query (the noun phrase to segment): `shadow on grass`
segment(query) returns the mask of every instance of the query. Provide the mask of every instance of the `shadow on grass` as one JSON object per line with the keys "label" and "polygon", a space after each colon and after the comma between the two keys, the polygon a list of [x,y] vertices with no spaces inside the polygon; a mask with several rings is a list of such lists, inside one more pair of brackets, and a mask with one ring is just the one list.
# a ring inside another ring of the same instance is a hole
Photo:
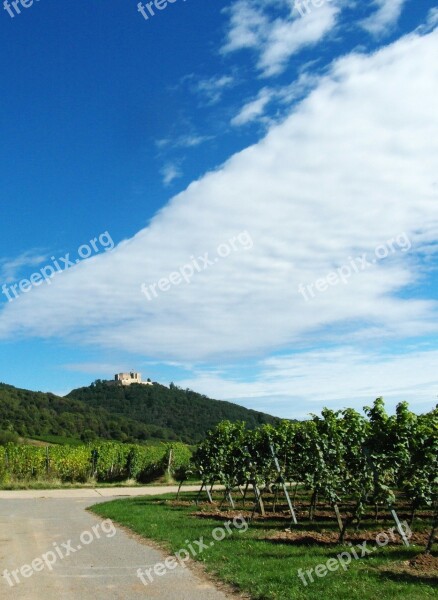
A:
{"label": "shadow on grass", "polygon": [[405,572],[397,572],[390,569],[385,568],[380,571],[381,578],[389,579],[393,581],[401,583],[418,584],[420,583],[429,585],[433,587],[438,587],[438,575],[432,574],[420,573],[416,574]]}
{"label": "shadow on grass", "polygon": [[276,538],[265,538],[258,541],[266,543],[277,545],[292,546],[297,547],[302,546],[307,548],[311,546],[318,547],[322,549],[326,548],[337,547],[341,548],[338,542],[334,541],[330,541],[324,542],[319,541],[310,535],[303,535],[298,539]]}

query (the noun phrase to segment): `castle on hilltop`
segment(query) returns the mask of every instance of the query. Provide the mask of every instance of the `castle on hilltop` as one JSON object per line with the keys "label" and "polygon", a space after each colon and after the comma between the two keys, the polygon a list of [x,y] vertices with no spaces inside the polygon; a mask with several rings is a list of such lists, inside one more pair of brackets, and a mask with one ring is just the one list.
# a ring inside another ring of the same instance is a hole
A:
{"label": "castle on hilltop", "polygon": [[130,372],[128,373],[119,373],[115,375],[114,383],[119,385],[128,386],[133,384],[154,385],[149,379],[143,383],[141,373],[137,372]]}

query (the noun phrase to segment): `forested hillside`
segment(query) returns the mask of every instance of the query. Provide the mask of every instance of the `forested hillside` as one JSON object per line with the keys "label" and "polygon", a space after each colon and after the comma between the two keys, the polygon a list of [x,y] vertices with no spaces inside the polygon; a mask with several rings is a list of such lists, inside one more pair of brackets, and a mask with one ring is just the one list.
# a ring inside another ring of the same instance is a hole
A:
{"label": "forested hillside", "polygon": [[4,384],[0,384],[0,431],[12,431],[24,437],[29,437],[51,435],[83,439],[87,441],[94,438],[111,439],[123,441],[145,440],[153,438],[162,439],[177,439],[174,432],[154,425],[149,426],[124,417],[112,415],[103,408],[90,406],[72,398],[63,398],[50,393],[44,393],[25,390]]}
{"label": "forested hillside", "polygon": [[236,421],[245,421],[250,430],[262,424],[278,424],[281,420],[267,414],[248,409],[229,402],[214,400],[188,389],[184,390],[172,384],[168,387],[156,383],[149,385],[113,386],[97,380],[93,385],[72,391],[67,398],[81,401],[94,408],[102,407],[112,414],[132,419],[139,422],[164,428],[175,432],[179,439],[186,442],[197,442],[204,438],[207,431],[223,420]]}
{"label": "forested hillside", "polygon": [[189,390],[182,390],[172,385],[168,388],[159,384],[151,386],[134,385],[129,387],[110,386],[102,382],[96,382],[90,386],[74,390],[67,397],[60,397],[50,393],[35,392],[16,388],[5,384],[0,384],[0,431],[12,431],[23,437],[60,436],[87,440],[97,438],[124,441],[142,441],[154,439],[182,441],[188,443],[195,443],[203,438],[208,430],[223,420],[236,421],[245,420],[250,428],[267,423],[278,423],[279,419],[226,402],[212,400]]}

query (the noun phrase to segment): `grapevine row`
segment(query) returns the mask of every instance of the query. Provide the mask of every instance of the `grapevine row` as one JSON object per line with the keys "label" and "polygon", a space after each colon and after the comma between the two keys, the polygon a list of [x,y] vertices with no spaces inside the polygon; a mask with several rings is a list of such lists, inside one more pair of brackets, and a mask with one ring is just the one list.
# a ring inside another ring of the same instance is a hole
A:
{"label": "grapevine row", "polygon": [[[400,494],[411,506],[411,522],[416,510],[424,504],[434,511],[434,526],[436,526],[438,480],[438,407],[430,413],[417,415],[410,411],[407,402],[400,403],[392,417],[386,413],[383,400],[379,397],[372,407],[365,407],[365,416],[352,409],[336,411],[324,409],[320,416],[312,415],[310,420],[297,423],[284,421],[277,427],[266,425],[249,432],[243,423],[223,422],[209,433],[194,455],[194,465],[206,486],[218,483],[224,485],[227,493],[235,488],[254,487],[264,493],[284,481],[302,485],[312,494],[308,517],[312,520],[318,497],[323,499],[332,507],[340,529],[340,541],[343,541],[346,528],[355,521],[358,527],[368,505],[394,508]],[[339,507],[340,502],[353,507],[343,522],[340,516]],[[280,475],[275,461],[275,457],[280,462]]]}
{"label": "grapevine row", "polygon": [[190,462],[191,452],[188,446],[179,443],[163,444],[156,446],[145,446],[112,442],[101,442],[74,447],[70,446],[57,446],[37,447],[10,443],[0,447],[0,484],[5,485],[13,481],[28,481],[40,479],[50,480],[51,479],[69,483],[84,482],[93,477],[100,482],[120,481],[133,478],[139,482],[147,482],[165,474],[178,476],[178,472]]}

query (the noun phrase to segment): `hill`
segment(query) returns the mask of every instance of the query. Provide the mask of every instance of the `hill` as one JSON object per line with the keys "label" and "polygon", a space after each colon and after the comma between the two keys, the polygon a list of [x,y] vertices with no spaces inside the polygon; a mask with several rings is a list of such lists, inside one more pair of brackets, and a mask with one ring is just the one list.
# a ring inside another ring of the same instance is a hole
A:
{"label": "hill", "polygon": [[278,423],[279,419],[226,402],[213,400],[189,390],[184,390],[172,385],[168,388],[159,384],[151,386],[134,385],[129,387],[111,386],[99,381],[90,386],[74,390],[64,398],[50,393],[35,392],[0,383],[0,431],[13,432],[25,438],[37,438],[53,436],[81,439],[88,441],[94,438],[110,439],[122,441],[177,440],[194,444],[203,438],[208,429],[225,419],[232,421],[245,420],[250,428],[265,423]]}
{"label": "hill", "polygon": [[34,438],[56,436],[80,439],[88,441],[94,438],[110,439],[124,441],[145,440],[153,438],[160,439],[173,439],[174,432],[163,428],[148,425],[131,420],[127,418],[111,414],[103,408],[90,406],[73,398],[63,398],[50,393],[37,392],[16,388],[12,386],[0,383],[0,431],[7,432],[14,432],[25,438]]}
{"label": "hill", "polygon": [[101,381],[96,381],[93,385],[72,391],[67,397],[84,403],[93,408],[103,408],[113,415],[134,420],[139,423],[151,425],[173,431],[179,440],[189,443],[197,442],[204,438],[207,431],[223,420],[236,421],[245,421],[250,429],[263,424],[278,424],[280,419],[261,412],[251,410],[229,402],[214,400],[188,389],[184,390],[172,384],[168,387],[155,383],[149,386],[136,384],[129,386],[121,386],[109,385]]}

